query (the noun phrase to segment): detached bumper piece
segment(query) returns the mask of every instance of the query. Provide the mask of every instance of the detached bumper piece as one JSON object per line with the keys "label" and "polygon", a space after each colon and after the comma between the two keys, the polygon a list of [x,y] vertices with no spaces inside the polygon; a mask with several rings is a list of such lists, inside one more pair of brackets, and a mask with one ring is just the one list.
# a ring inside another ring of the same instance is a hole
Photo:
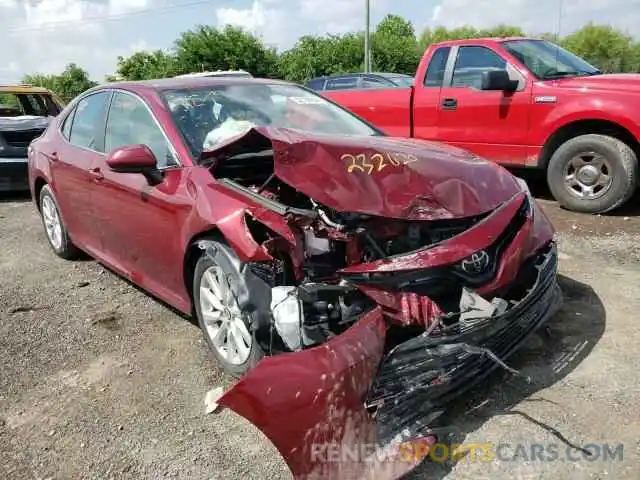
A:
{"label": "detached bumper piece", "polygon": [[531,287],[523,290],[524,295],[504,313],[466,323],[460,322],[437,331],[426,332],[395,347],[383,360],[366,402],[367,407],[375,410],[379,441],[382,445],[401,434],[410,438],[437,433],[434,421],[440,414],[444,405],[481,380],[499,366],[509,369],[503,362],[526,338],[549,318],[561,305],[561,293],[556,279],[557,265],[557,254],[555,245],[551,244],[536,256],[522,272]]}

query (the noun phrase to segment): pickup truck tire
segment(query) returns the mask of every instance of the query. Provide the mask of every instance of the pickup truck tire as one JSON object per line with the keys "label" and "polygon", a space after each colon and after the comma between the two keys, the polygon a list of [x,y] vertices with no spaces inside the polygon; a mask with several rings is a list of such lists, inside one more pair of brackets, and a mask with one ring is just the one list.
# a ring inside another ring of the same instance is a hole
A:
{"label": "pickup truck tire", "polygon": [[638,160],[634,151],[622,141],[609,136],[597,134],[586,134],[568,140],[553,153],[547,169],[547,181],[552,194],[562,207],[576,212],[596,214],[611,211],[626,202],[635,192],[638,176]]}

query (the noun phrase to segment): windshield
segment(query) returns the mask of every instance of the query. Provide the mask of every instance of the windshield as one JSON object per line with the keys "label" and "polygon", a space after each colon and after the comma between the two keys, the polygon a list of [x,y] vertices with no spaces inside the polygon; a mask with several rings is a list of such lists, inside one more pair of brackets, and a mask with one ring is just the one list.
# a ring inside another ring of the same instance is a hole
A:
{"label": "windshield", "polygon": [[413,86],[414,82],[414,78],[413,77],[403,76],[399,76],[397,77],[390,77],[389,79],[395,84],[402,87],[408,87]]}
{"label": "windshield", "polygon": [[503,42],[502,45],[508,52],[520,61],[539,79],[545,80],[573,76],[582,76],[600,74],[599,70],[579,57],[564,49],[550,42],[539,40],[514,40]]}
{"label": "windshield", "polygon": [[61,107],[55,103],[50,95],[44,94],[18,93],[10,92],[0,92],[0,117],[12,117],[35,116],[42,117],[55,116],[61,111]]}
{"label": "windshield", "polygon": [[179,89],[163,91],[163,96],[169,107],[174,121],[186,140],[195,157],[199,157],[203,151],[213,149],[219,144],[256,126],[269,126],[295,129],[323,134],[372,136],[379,135],[377,131],[352,114],[322,97],[296,85],[241,83]]}

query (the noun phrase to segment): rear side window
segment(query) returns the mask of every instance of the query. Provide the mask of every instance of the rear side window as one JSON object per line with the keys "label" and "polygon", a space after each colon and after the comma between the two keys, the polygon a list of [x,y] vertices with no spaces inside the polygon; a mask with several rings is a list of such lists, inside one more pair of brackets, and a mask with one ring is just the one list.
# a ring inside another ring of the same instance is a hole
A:
{"label": "rear side window", "polygon": [[364,77],[362,81],[362,88],[391,88],[394,86],[391,82],[373,77]]}
{"label": "rear side window", "polygon": [[320,91],[324,89],[325,79],[313,79],[315,80],[310,80],[307,84],[308,88],[310,88],[316,91]]}
{"label": "rear side window", "polygon": [[470,87],[480,89],[482,74],[484,71],[495,70],[502,70],[506,69],[506,61],[490,49],[482,46],[466,46],[459,49],[453,74],[452,82],[452,86],[457,87]]}
{"label": "rear side window", "polygon": [[331,90],[352,89],[357,88],[358,84],[358,77],[353,76],[349,77],[340,77],[329,79],[327,82],[326,89]]}
{"label": "rear side window", "polygon": [[424,85],[426,87],[441,87],[444,80],[445,70],[451,47],[439,47],[434,53],[427,69]]}
{"label": "rear side window", "polygon": [[89,95],[78,102],[73,119],[69,139],[72,144],[81,147],[99,151],[100,149],[96,142],[98,135],[103,124],[106,102],[111,93],[105,91]]}

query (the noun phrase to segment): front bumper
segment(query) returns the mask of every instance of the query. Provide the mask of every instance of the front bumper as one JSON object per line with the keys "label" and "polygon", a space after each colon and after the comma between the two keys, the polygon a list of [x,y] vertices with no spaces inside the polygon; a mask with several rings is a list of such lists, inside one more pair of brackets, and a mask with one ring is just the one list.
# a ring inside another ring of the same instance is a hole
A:
{"label": "front bumper", "polygon": [[28,175],[28,158],[4,158],[0,157],[0,192],[15,191],[24,191],[29,190]]}
{"label": "front bumper", "polygon": [[433,423],[424,424],[425,417],[434,420],[434,413],[454,398],[460,395],[483,379],[503,362],[533,332],[557,311],[563,301],[557,281],[557,253],[555,244],[551,244],[547,249],[534,257],[526,268],[532,269],[536,272],[534,285],[529,284],[526,294],[503,314],[486,318],[468,325],[454,324],[437,334],[423,334],[398,345],[383,360],[366,402],[368,407],[377,407],[376,418],[379,428],[379,439],[382,443],[394,437],[400,432],[409,432],[409,437],[418,437],[433,433]]}
{"label": "front bumper", "polygon": [[401,447],[408,441],[433,442],[437,418],[446,403],[483,379],[560,307],[561,295],[556,279],[557,257],[555,246],[551,245],[533,258],[534,280],[526,282],[526,292],[505,314],[488,317],[469,325],[453,325],[437,333],[425,334],[402,343],[385,355],[384,348],[389,331],[379,306],[367,313],[347,331],[314,348],[265,358],[224,394],[218,403],[241,415],[258,427],[279,450],[296,479],[332,478],[337,479],[360,478],[395,479],[414,468],[419,459],[403,457]]}

